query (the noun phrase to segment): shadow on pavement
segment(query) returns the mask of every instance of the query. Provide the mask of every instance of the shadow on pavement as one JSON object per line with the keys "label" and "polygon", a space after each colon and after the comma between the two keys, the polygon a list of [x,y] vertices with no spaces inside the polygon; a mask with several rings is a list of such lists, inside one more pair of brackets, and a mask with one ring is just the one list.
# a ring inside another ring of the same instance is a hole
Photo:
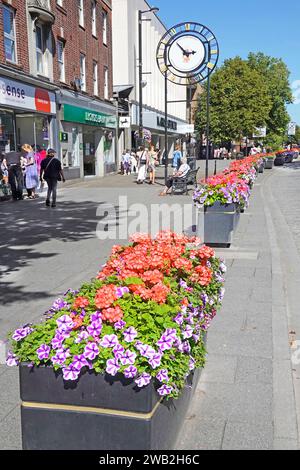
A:
{"label": "shadow on pavement", "polygon": [[[59,254],[49,248],[49,253],[42,247],[43,243],[55,240],[65,243],[94,238],[97,225],[103,217],[96,216],[97,208],[105,203],[86,201],[76,202],[66,201],[59,204],[56,209],[46,208],[43,201],[38,200],[34,201],[22,201],[14,203],[10,201],[0,203],[0,296],[2,305],[21,300],[30,300],[44,297],[48,293],[35,291],[30,294],[27,290],[25,295],[22,287],[14,285],[9,276],[32,264],[38,259],[44,259],[45,265],[48,259],[55,257]],[[115,208],[117,217],[116,224],[121,216],[119,209]]]}

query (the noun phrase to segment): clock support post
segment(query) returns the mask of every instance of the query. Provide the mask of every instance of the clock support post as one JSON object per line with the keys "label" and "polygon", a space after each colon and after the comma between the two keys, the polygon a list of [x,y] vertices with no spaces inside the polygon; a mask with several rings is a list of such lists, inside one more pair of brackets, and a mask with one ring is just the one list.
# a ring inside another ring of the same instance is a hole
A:
{"label": "clock support post", "polygon": [[167,185],[168,175],[168,165],[169,161],[168,142],[168,73],[166,70],[165,75],[165,181]]}

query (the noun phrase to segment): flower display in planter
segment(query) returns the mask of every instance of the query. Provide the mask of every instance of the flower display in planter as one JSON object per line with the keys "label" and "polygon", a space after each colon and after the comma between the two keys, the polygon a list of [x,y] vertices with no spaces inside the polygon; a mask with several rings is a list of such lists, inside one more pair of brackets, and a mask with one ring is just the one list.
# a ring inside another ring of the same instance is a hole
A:
{"label": "flower display in planter", "polygon": [[236,204],[241,209],[249,206],[250,190],[257,176],[260,165],[264,163],[261,155],[254,155],[239,161],[232,162],[229,168],[225,170],[221,173],[202,181],[200,187],[196,189],[193,195],[193,200],[197,206],[211,207],[217,202],[223,205]]}
{"label": "flower display in planter", "polygon": [[201,244],[200,240],[168,232],[162,232],[154,240],[149,236],[140,234],[133,236],[129,246],[115,246],[108,261],[96,278],[76,291],[70,290],[54,302],[42,323],[21,328],[10,335],[11,349],[6,362],[11,366],[26,362],[31,367],[50,367],[63,374],[64,381],[76,381],[88,370],[114,377],[119,374],[135,382],[137,389],[148,386],[152,381],[161,397],[178,397],[186,382],[187,378],[194,369],[203,367],[205,362],[205,335],[223,299],[225,266],[210,247]]}

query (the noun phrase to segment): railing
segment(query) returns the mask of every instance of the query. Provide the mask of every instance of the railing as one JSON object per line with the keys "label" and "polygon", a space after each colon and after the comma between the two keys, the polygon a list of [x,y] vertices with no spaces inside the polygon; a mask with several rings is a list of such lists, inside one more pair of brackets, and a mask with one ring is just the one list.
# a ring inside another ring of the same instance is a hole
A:
{"label": "railing", "polygon": [[46,10],[51,11],[50,0],[28,0],[28,6],[32,6],[39,7]]}

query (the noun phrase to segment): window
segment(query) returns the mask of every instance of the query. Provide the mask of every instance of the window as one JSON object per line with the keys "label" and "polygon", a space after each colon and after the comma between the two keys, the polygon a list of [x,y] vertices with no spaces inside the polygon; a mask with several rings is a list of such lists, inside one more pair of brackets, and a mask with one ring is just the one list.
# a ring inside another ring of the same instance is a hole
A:
{"label": "window", "polygon": [[86,91],[86,59],[84,54],[80,54],[80,71],[81,85],[81,89],[82,91]]}
{"label": "window", "polygon": [[107,31],[108,19],[108,15],[106,11],[103,11],[102,15],[103,17],[103,42],[106,46],[107,44]]}
{"label": "window", "polygon": [[98,96],[98,64],[95,60],[93,63],[93,92],[95,96]]}
{"label": "window", "polygon": [[10,61],[16,63],[16,49],[15,26],[15,13],[13,9],[7,6],[3,6],[3,18],[4,40],[5,54],[5,58]]}
{"label": "window", "polygon": [[36,25],[36,50],[37,66],[37,70],[38,74],[44,74],[44,53],[45,49],[44,44],[44,36],[42,27],[40,25]]}
{"label": "window", "polygon": [[83,27],[84,27],[84,9],[83,0],[78,0],[78,4],[79,20],[79,25]]}
{"label": "window", "polygon": [[109,78],[108,67],[104,67],[104,99],[108,100],[109,98]]}
{"label": "window", "polygon": [[63,41],[62,40],[58,40],[57,43],[57,53],[59,69],[59,79],[61,82],[65,82],[65,70],[64,53],[64,49],[65,45]]}
{"label": "window", "polygon": [[58,6],[63,7],[63,0],[57,0],[57,2],[56,2]]}
{"label": "window", "polygon": [[97,5],[95,0],[92,0],[92,34],[95,36],[97,36],[97,12],[96,7]]}

